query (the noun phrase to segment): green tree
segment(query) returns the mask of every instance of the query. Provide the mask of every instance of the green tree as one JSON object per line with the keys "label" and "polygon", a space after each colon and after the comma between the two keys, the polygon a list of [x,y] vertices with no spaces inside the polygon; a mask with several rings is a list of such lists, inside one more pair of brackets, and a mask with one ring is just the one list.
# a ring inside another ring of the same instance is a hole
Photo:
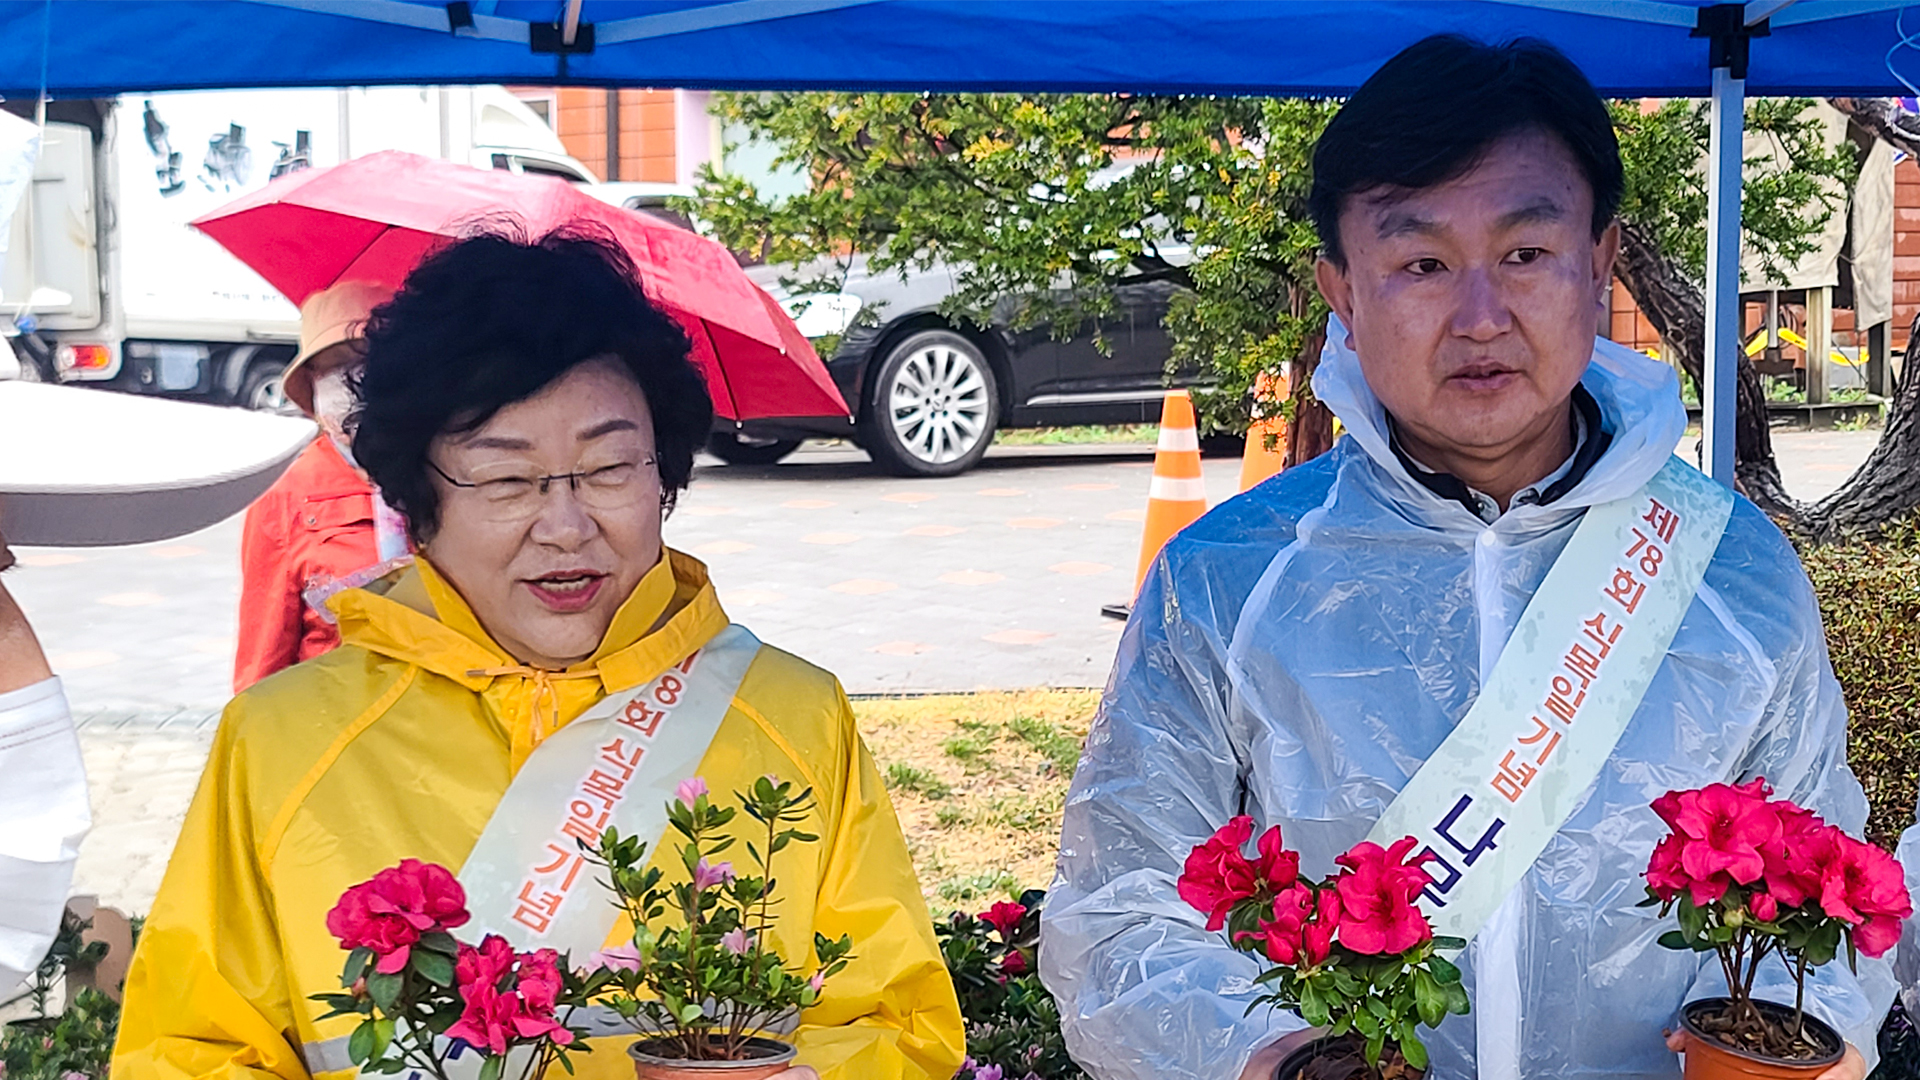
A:
{"label": "green tree", "polygon": [[[1052,323],[1062,334],[1117,313],[1113,288],[1128,277],[1167,280],[1182,287],[1168,319],[1174,364],[1207,371],[1214,389],[1196,396],[1206,426],[1241,431],[1251,411],[1285,410],[1296,421],[1295,459],[1309,458],[1329,445],[1331,426],[1301,377],[1288,403],[1255,400],[1255,380],[1290,360],[1303,375],[1317,358],[1326,311],[1311,283],[1318,242],[1305,211],[1312,145],[1338,103],[1323,100],[1114,95],[885,94],[807,92],[721,95],[725,119],[775,147],[782,162],[808,171],[811,190],[781,202],[765,199],[742,177],[705,173],[698,208],[728,246],[761,250],[770,261],[800,263],[865,254],[875,270],[947,264],[959,286],[947,305],[950,318],[980,322],[998,300],[1018,296],[1017,327]],[[1621,279],[1697,382],[1702,369],[1706,115],[1704,103],[1676,101],[1653,107],[1621,102],[1613,108],[1627,171]],[[1745,189],[1746,243],[1767,261],[1789,262],[1805,252],[1831,212],[1840,211],[1857,165],[1849,147],[1828,150],[1806,98],[1754,101],[1747,122],[1781,152],[1749,163]],[[1832,518],[1787,498],[1774,461],[1760,382],[1741,354],[1738,459],[1741,484],[1762,506],[1813,530]]]}

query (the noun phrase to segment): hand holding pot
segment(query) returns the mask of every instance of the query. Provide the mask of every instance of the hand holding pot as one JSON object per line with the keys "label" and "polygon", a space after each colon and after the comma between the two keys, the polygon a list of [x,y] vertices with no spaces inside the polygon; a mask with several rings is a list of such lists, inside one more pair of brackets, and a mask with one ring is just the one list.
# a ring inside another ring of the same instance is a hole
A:
{"label": "hand holding pot", "polygon": [[[1847,1043],[1841,1060],[1812,1080],[1865,1080],[1868,1071],[1863,1057],[1851,1043]],[[1676,1053],[1686,1053],[1689,1036],[1683,1031],[1674,1031],[1667,1034],[1666,1043],[1669,1049]]]}

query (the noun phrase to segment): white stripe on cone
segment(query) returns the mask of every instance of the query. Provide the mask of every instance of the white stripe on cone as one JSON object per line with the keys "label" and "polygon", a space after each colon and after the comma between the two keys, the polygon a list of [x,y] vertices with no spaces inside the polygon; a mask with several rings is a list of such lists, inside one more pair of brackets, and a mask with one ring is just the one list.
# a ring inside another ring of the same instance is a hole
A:
{"label": "white stripe on cone", "polygon": [[1199,446],[1196,428],[1171,428],[1162,426],[1158,434],[1157,451],[1199,451]]}
{"label": "white stripe on cone", "polygon": [[1202,478],[1178,478],[1156,475],[1151,478],[1150,499],[1178,502],[1206,502]]}

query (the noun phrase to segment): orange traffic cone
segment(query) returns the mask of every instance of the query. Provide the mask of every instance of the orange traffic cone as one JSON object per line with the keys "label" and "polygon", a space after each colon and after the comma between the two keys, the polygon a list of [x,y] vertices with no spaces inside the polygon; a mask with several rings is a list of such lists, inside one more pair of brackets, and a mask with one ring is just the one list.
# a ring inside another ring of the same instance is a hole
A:
{"label": "orange traffic cone", "polygon": [[[1257,415],[1248,429],[1238,489],[1243,492],[1282,471],[1288,449],[1289,426],[1281,414],[1261,418]],[[1256,400],[1284,400],[1290,393],[1290,376],[1283,372],[1277,380],[1263,372],[1256,381]],[[1270,449],[1267,442],[1270,434],[1273,441]]]}
{"label": "orange traffic cone", "polygon": [[1175,390],[1165,396],[1136,581],[1136,595],[1155,557],[1168,540],[1207,511],[1195,415],[1191,399],[1186,390]]}

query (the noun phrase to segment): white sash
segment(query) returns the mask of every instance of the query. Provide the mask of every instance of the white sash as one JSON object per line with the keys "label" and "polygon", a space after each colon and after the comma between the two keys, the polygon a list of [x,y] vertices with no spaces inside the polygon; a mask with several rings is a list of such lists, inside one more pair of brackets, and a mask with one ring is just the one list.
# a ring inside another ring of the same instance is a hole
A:
{"label": "white sash", "polygon": [[678,783],[697,770],[761,644],[742,626],[730,625],[681,663],[631,693],[613,693],[539,744],[517,773],[459,873],[473,920],[460,933],[469,939],[496,932],[522,951],[548,947],[571,953],[576,966],[603,947],[619,911],[596,884],[593,870],[581,857],[579,841],[594,844],[608,826],[657,844],[666,828],[666,808]]}
{"label": "white sash", "polygon": [[1591,507],[1526,607],[1474,705],[1390,804],[1368,838],[1384,846],[1410,834],[1438,858],[1427,867],[1436,880],[1420,897],[1437,935],[1470,939],[1481,929],[1588,793],[1656,675],[1712,559],[1733,507],[1732,493],[1674,457],[1635,496]]}

